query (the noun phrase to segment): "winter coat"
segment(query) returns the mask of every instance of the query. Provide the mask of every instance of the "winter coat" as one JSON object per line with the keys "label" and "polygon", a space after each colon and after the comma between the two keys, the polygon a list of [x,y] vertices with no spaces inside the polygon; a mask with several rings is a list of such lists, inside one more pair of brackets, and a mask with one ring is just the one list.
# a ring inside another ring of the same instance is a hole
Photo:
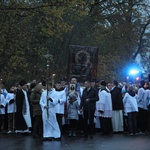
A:
{"label": "winter coat", "polygon": [[[83,106],[83,110],[96,110],[96,101],[98,101],[99,100],[98,93],[96,89],[92,88],[88,89],[86,87],[83,91],[83,93],[81,99],[80,109],[82,109]],[[89,100],[87,103],[86,99],[90,99]]]}
{"label": "winter coat", "polygon": [[67,108],[68,112],[67,110],[68,114],[67,119],[74,119],[78,120],[79,118],[78,114],[79,106],[77,99],[76,101],[72,102],[74,103],[69,103],[68,101]]}

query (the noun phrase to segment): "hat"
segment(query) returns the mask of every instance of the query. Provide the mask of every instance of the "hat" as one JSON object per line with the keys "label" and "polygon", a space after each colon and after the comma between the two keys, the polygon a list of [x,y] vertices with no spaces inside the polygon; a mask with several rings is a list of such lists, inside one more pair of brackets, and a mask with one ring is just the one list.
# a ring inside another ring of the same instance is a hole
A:
{"label": "hat", "polygon": [[65,78],[61,78],[60,81],[65,81],[66,83],[66,79]]}
{"label": "hat", "polygon": [[24,80],[21,80],[19,84],[21,86],[23,86],[28,83]]}
{"label": "hat", "polygon": [[3,80],[1,84],[6,85],[6,81],[5,83]]}
{"label": "hat", "polygon": [[145,84],[145,80],[141,80],[140,83],[141,86],[144,86]]}
{"label": "hat", "polygon": [[46,84],[53,86],[52,85],[52,81],[50,80],[48,80]]}
{"label": "hat", "polygon": [[70,99],[74,101],[75,100],[77,99],[77,94],[73,93],[70,93],[69,96]]}
{"label": "hat", "polygon": [[106,84],[106,81],[102,80],[104,81],[101,81],[101,85],[106,86],[107,82]]}
{"label": "hat", "polygon": [[114,80],[113,83],[115,86],[119,86],[117,85],[119,84],[117,80]]}
{"label": "hat", "polygon": [[42,86],[46,86],[46,81],[42,81]]}
{"label": "hat", "polygon": [[96,80],[95,79],[91,79],[91,82],[95,82]]}

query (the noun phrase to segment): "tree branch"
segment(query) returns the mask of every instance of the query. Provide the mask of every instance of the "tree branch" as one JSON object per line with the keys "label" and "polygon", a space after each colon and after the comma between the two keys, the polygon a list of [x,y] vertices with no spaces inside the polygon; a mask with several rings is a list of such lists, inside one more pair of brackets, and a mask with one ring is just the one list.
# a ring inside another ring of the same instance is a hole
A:
{"label": "tree branch", "polygon": [[142,50],[143,38],[144,35],[147,27],[150,23],[150,20],[148,20],[148,21],[143,27],[143,29],[140,35],[139,43],[138,46],[137,50],[133,56],[133,60],[135,60],[138,54],[141,53]]}

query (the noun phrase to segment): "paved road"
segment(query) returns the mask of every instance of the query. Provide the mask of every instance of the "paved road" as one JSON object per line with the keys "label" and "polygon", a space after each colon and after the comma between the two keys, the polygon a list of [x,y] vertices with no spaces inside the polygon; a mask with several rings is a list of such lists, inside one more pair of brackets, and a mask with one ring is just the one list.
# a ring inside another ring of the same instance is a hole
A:
{"label": "paved road", "polygon": [[142,135],[132,136],[120,134],[115,134],[107,136],[104,136],[98,133],[92,138],[94,139],[89,138],[79,137],[70,137],[64,136],[62,137],[62,141],[44,141],[43,143],[42,139],[33,139],[31,135],[14,135],[0,134],[0,150],[150,150],[150,135]]}

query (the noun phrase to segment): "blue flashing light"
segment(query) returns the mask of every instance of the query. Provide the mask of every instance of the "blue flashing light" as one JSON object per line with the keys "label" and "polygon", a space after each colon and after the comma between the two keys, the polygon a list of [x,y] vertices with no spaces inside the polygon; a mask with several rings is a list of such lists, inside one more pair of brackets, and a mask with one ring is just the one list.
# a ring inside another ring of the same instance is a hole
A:
{"label": "blue flashing light", "polygon": [[130,70],[129,73],[129,75],[134,75],[139,74],[139,71],[137,70]]}
{"label": "blue flashing light", "polygon": [[141,70],[139,65],[135,63],[131,64],[129,64],[127,68],[125,68],[124,72],[125,70],[125,79],[128,83],[132,82],[131,83],[139,82],[141,78],[142,72],[142,70]]}
{"label": "blue flashing light", "polygon": [[140,79],[140,77],[136,77],[136,81],[139,81]]}

